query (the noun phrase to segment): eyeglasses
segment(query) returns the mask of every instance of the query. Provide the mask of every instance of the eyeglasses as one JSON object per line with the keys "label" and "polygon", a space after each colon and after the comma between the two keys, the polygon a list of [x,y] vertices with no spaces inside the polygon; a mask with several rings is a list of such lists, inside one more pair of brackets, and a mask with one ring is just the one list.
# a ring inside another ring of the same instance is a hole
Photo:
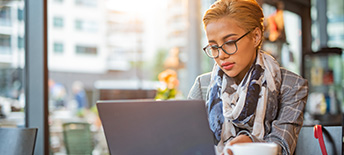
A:
{"label": "eyeglasses", "polygon": [[212,45],[207,45],[207,46],[203,48],[204,52],[211,58],[217,58],[219,56],[220,50],[219,51],[220,47],[226,54],[231,55],[236,53],[238,49],[237,44],[237,42],[251,32],[252,31],[249,31],[242,36],[235,40],[231,40],[224,43],[223,45],[219,46],[215,45],[211,46]]}

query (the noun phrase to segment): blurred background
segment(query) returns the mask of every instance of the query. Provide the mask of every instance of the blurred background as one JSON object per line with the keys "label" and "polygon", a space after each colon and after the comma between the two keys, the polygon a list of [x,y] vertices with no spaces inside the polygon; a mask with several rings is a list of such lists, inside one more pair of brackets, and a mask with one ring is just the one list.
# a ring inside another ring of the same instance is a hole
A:
{"label": "blurred background", "polygon": [[[47,114],[42,115],[47,118],[49,146],[49,153],[54,154],[64,154],[71,153],[73,145],[67,145],[70,138],[66,137],[70,129],[78,129],[91,135],[89,139],[90,143],[84,145],[94,154],[108,154],[105,138],[95,105],[97,100],[136,99],[185,99],[197,75],[211,71],[214,61],[210,59],[203,53],[202,49],[207,43],[201,20],[204,13],[215,0],[58,0],[47,0],[44,4],[46,10],[45,14],[46,41],[38,43],[46,46],[47,73],[46,86],[49,93],[46,100],[43,104],[47,106]],[[284,67],[308,79],[310,87],[310,92],[306,110],[304,125],[322,124],[327,125],[341,125],[344,106],[344,75],[343,71],[344,63],[344,2],[336,0],[308,0],[296,1],[258,0],[264,11],[266,31],[263,49],[272,54],[280,63]],[[36,18],[28,16],[27,4],[32,2],[21,0],[0,0],[0,127],[23,127],[28,126],[25,118],[29,112],[25,107],[29,104],[26,98],[27,93],[27,78],[26,67],[32,62],[26,62],[28,54],[27,49],[31,40],[27,40],[28,36],[27,28],[30,21]],[[71,123],[84,123],[72,126],[66,127]],[[40,9],[33,6],[31,9]]]}

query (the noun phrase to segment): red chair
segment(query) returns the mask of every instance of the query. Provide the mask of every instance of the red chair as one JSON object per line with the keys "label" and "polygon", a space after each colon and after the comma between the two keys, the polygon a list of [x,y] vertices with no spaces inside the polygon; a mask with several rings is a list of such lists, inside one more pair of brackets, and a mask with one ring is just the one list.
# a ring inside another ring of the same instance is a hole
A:
{"label": "red chair", "polygon": [[322,126],[320,125],[315,125],[314,128],[314,136],[317,140],[318,139],[322,154],[325,155],[327,155],[326,147],[324,142],[323,135]]}
{"label": "red chair", "polygon": [[[324,154],[333,155],[341,155],[342,153],[343,141],[342,130],[342,126],[321,126],[318,125],[314,126],[304,126],[302,127],[298,137],[297,145],[295,150],[294,155],[326,155]],[[319,141],[320,143],[320,148],[319,145]]]}

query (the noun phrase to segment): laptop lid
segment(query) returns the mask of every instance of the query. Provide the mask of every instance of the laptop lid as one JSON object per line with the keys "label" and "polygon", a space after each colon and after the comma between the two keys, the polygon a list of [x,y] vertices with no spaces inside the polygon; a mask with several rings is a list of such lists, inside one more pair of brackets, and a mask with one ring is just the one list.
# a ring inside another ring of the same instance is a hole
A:
{"label": "laptop lid", "polygon": [[170,100],[166,101],[134,100],[128,100],[126,101],[98,101],[97,106],[99,114],[104,130],[109,150],[112,155],[170,155],[213,155],[215,154],[213,137],[210,130],[204,101],[196,100]]}

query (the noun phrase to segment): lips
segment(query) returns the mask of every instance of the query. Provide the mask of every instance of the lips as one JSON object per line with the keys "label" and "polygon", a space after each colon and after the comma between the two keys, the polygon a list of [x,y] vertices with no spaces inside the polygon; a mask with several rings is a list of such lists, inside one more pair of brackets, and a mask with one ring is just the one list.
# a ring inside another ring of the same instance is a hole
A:
{"label": "lips", "polygon": [[227,62],[225,62],[221,64],[222,68],[226,70],[229,70],[233,68],[235,63]]}

